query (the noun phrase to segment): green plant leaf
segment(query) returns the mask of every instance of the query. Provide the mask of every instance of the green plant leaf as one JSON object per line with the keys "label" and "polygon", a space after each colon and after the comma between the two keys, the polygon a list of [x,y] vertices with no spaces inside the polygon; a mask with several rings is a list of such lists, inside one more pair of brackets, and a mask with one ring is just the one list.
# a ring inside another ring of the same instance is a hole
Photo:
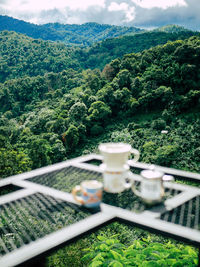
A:
{"label": "green plant leaf", "polygon": [[157,262],[159,265],[160,266],[166,266],[166,263],[164,259],[160,259],[162,260],[158,260]]}
{"label": "green plant leaf", "polygon": [[122,259],[122,255],[121,255],[117,252],[113,250],[110,250],[110,252],[115,260],[121,260]]}
{"label": "green plant leaf", "polygon": [[197,257],[197,252],[192,248],[188,246],[186,248],[188,254],[193,257]]}
{"label": "green plant leaf", "polygon": [[93,251],[92,251],[86,254],[82,257],[82,260],[86,260],[94,258],[94,257],[98,254]]}
{"label": "green plant leaf", "polygon": [[138,251],[133,249],[127,249],[126,251],[125,249],[124,255],[127,257],[136,257],[136,256],[138,253]]}
{"label": "green plant leaf", "polygon": [[102,261],[103,263],[104,259],[104,256],[103,258],[102,253],[100,253],[96,255],[97,256],[93,258],[93,261]]}
{"label": "green plant leaf", "polygon": [[155,250],[158,251],[162,252],[160,251],[165,251],[165,247],[164,249],[163,244],[156,242],[149,245]]}
{"label": "green plant leaf", "polygon": [[156,250],[155,249],[150,247],[146,247],[148,248],[145,248],[141,251],[146,255],[151,255],[152,252]]}
{"label": "green plant leaf", "polygon": [[116,260],[113,261],[107,266],[112,267],[123,267],[123,264]]}
{"label": "green plant leaf", "polygon": [[111,245],[119,243],[120,242],[116,239],[107,239],[106,242],[106,244]]}
{"label": "green plant leaf", "polygon": [[165,259],[165,263],[169,265],[170,266],[174,266],[172,265],[176,263],[176,259]]}
{"label": "green plant leaf", "polygon": [[147,238],[142,238],[143,241],[149,243],[151,242],[151,238],[148,234]]}
{"label": "green plant leaf", "polygon": [[137,262],[138,260],[142,261],[146,259],[146,255],[145,254],[144,255],[142,251],[139,255],[137,252],[136,258]]}
{"label": "green plant leaf", "polygon": [[143,242],[138,240],[134,240],[133,244],[136,249],[140,249],[143,248],[143,244],[145,244]]}
{"label": "green plant leaf", "polygon": [[169,252],[167,251],[160,253],[161,258],[164,258],[165,259],[171,256]]}
{"label": "green plant leaf", "polygon": [[96,261],[92,262],[89,266],[90,267],[97,267],[102,266],[102,262],[100,261]]}
{"label": "green plant leaf", "polygon": [[179,261],[175,263],[171,266],[174,267],[178,267],[183,266],[181,261]]}
{"label": "green plant leaf", "polygon": [[109,251],[109,247],[105,244],[101,244],[99,247],[100,250],[103,251]]}
{"label": "green plant leaf", "polygon": [[160,254],[156,253],[151,253],[151,256],[155,257],[153,258],[156,259],[161,259],[162,257]]}
{"label": "green plant leaf", "polygon": [[97,239],[101,241],[105,241],[106,239],[106,237],[99,235],[98,234]]}
{"label": "green plant leaf", "polygon": [[150,261],[146,262],[143,266],[144,267],[162,267],[155,261]]}

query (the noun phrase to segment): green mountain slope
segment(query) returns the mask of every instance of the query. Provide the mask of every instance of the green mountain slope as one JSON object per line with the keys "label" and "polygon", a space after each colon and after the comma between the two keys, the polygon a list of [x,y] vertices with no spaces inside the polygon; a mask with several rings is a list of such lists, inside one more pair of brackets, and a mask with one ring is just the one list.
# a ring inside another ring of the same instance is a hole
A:
{"label": "green mountain slope", "polygon": [[70,67],[75,69],[79,68],[79,61],[74,57],[74,48],[67,48],[64,44],[45,41],[41,40],[33,39],[22,34],[18,34],[14,32],[2,31],[0,34],[0,82],[4,82],[6,80],[13,79],[18,77],[29,76],[43,75],[48,72],[59,72],[65,69]]}
{"label": "green mountain slope", "polygon": [[[141,160],[167,166],[190,170],[199,171],[200,131],[199,109],[200,101],[200,55],[199,51],[200,43],[200,36],[195,36],[185,40],[180,40],[155,47],[137,54],[133,53],[114,60],[101,72],[97,70],[73,70],[69,68],[60,73],[51,73],[44,76],[26,77],[10,80],[0,84],[0,147],[1,177],[7,175],[61,161],[67,158],[89,152],[97,147],[98,143],[104,141],[123,141],[131,144],[141,152]],[[169,130],[169,135],[161,135],[161,129]]]}
{"label": "green mountain slope", "polygon": [[29,75],[31,77],[51,72],[57,73],[68,68],[78,69],[81,68],[85,69],[90,68],[92,69],[97,68],[103,69],[107,63],[116,58],[121,57],[125,54],[133,52],[140,52],[144,50],[157,45],[166,43],[169,40],[173,41],[179,39],[184,39],[192,35],[194,32],[167,33],[159,32],[153,32],[138,34],[131,36],[126,36],[118,38],[109,39],[98,43],[89,49],[71,47],[67,47],[63,44],[54,42],[44,41],[40,39],[33,39],[25,35],[7,31],[2,31],[0,34],[0,82],[3,82],[7,80]]}
{"label": "green mountain slope", "polygon": [[68,45],[88,46],[98,41],[105,40],[103,39],[115,37],[128,34],[132,34],[143,31],[138,28],[132,27],[124,27],[111,25],[107,25],[95,23],[87,23],[80,25],[73,25],[67,24],[65,25],[57,23],[52,23],[41,25],[37,25],[33,24],[20,20],[15,19],[7,16],[0,16],[0,31],[7,30],[25,34],[33,38],[46,40],[57,41],[61,41]]}
{"label": "green mountain slope", "polygon": [[103,69],[105,65],[115,58],[122,57],[124,54],[141,52],[142,51],[150,48],[160,44],[164,44],[168,41],[182,40],[199,33],[195,33],[191,31],[181,31],[173,33],[164,32],[158,31],[153,31],[151,32],[147,32],[128,36],[124,36],[105,40],[94,45],[90,48],[86,50],[80,50],[80,54],[77,50],[79,60],[85,64],[83,64],[84,68],[99,68]]}
{"label": "green mountain slope", "polygon": [[93,44],[94,43],[104,40],[108,38],[112,38],[129,34],[134,34],[140,32],[144,32],[138,28],[132,27],[127,27],[117,26],[105,24],[91,23],[87,23],[80,25],[73,24],[71,25],[65,25],[57,23],[53,24],[54,23],[50,24],[43,25],[44,28],[53,30],[63,34],[63,40],[61,40],[67,44],[75,44],[81,46],[81,45],[85,46],[89,46]]}
{"label": "green mountain slope", "polygon": [[183,27],[178,25],[170,24],[171,25],[166,25],[158,28],[153,31],[157,31],[170,33],[174,33],[183,32],[185,31],[186,32],[189,30]]}

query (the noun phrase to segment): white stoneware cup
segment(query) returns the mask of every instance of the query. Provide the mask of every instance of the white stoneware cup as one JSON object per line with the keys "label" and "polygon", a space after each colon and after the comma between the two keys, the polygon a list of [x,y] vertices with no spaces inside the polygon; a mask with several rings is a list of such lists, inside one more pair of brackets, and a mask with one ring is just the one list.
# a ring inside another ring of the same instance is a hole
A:
{"label": "white stoneware cup", "polygon": [[105,165],[103,164],[99,167],[102,169],[103,173],[103,179],[104,189],[106,192],[113,193],[119,193],[131,187],[132,183],[132,173],[129,171],[128,166],[124,170],[118,171],[112,171],[106,170]]}
{"label": "white stoneware cup", "polygon": [[106,170],[111,171],[124,171],[127,167],[127,162],[130,155],[130,154],[134,154],[134,158],[131,160],[135,162],[138,161],[139,157],[139,151],[135,149],[132,148],[130,144],[122,143],[103,143],[99,145],[99,150],[101,154],[103,157],[103,162],[105,165]]}
{"label": "white stoneware cup", "polygon": [[103,164],[101,164],[100,168],[101,168],[103,172],[104,184],[104,190],[108,192],[115,193],[119,193],[130,187],[130,183],[125,181],[131,179],[132,174],[129,170],[129,165],[127,164],[130,154],[134,154],[134,158],[131,160],[135,162],[139,159],[139,151],[135,149],[132,148],[131,145],[123,143],[103,143],[99,145],[99,150],[101,154],[103,157]]}
{"label": "white stoneware cup", "polygon": [[[81,183],[81,184],[74,187],[72,191],[72,194],[74,198],[78,203],[83,205],[88,208],[98,208],[100,204],[102,199],[102,195],[103,185],[101,182],[94,180],[86,180]],[[80,195],[80,196],[78,195],[79,193]]]}

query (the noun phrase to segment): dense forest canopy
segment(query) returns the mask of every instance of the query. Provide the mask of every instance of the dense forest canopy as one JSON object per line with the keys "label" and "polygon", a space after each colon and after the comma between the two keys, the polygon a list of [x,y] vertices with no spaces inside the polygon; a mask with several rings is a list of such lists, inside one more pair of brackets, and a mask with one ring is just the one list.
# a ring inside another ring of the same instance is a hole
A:
{"label": "dense forest canopy", "polygon": [[168,41],[172,41],[180,39],[185,39],[195,34],[189,31],[181,31],[178,33],[152,32],[138,34],[131,36],[125,36],[118,38],[108,39],[102,42],[99,42],[87,49],[71,47],[67,47],[62,43],[51,42],[38,39],[33,39],[22,34],[18,34],[12,31],[2,31],[0,34],[0,83],[10,79],[21,78],[25,76],[33,77],[38,75],[42,76],[47,73],[51,72],[56,73],[60,72],[69,68],[73,68],[74,70],[91,68],[92,69],[98,68],[102,70],[111,60],[121,57],[125,54],[134,52],[134,53],[143,51],[159,44],[163,44]]}
{"label": "dense forest canopy", "polygon": [[[110,38],[103,41],[95,44],[89,48],[83,50],[77,50],[76,53],[80,59],[81,65],[85,68],[93,68],[91,69],[98,68],[103,69],[106,64],[115,59],[124,55],[124,54],[141,52],[146,49],[153,47],[160,44],[164,44],[168,41],[182,40],[190,37],[194,35],[195,33],[191,31],[181,31],[179,28],[179,31],[166,32],[161,30],[155,31],[151,31],[143,33],[117,37],[119,38]],[[197,35],[200,33],[196,33]]]}
{"label": "dense forest canopy", "polygon": [[77,59],[73,56],[74,52],[74,48],[67,48],[64,44],[45,41],[37,39],[33,39],[22,34],[18,34],[14,32],[2,31],[0,34],[0,56],[1,54],[0,63],[0,82],[4,82],[6,80],[12,79],[25,76],[32,76],[43,75],[48,72],[59,72],[67,68],[71,68],[75,69],[79,68],[79,63]]}
{"label": "dense forest canopy", "polygon": [[[60,161],[95,149],[100,141],[121,141],[128,142],[141,151],[141,160],[174,167],[199,171],[200,131],[199,107],[200,89],[199,67],[200,63],[200,36],[194,36],[184,40],[170,41],[166,43],[141,52],[128,54],[113,60],[104,67],[103,71],[79,68],[78,61],[73,58],[68,49],[64,48],[62,44],[49,43],[45,41],[31,39],[15,33],[1,32],[1,36],[5,41],[5,46],[1,42],[1,53],[6,59],[7,69],[10,76],[3,79],[0,85],[0,110],[1,114],[0,123],[0,175],[3,177]],[[59,73],[58,69],[42,69],[46,58],[47,65],[51,67],[64,61]],[[20,61],[20,55],[24,59],[29,58],[26,69]],[[33,62],[35,73],[31,76],[28,62]],[[9,60],[13,61],[12,56],[17,56],[16,65],[8,64]],[[15,47],[12,41],[16,42],[16,53],[9,53],[8,47],[14,51]],[[165,136],[160,134],[162,129],[167,129],[169,133]],[[51,57],[52,52],[52,64],[48,64]],[[2,78],[6,69],[2,68]],[[38,50],[42,51],[40,60]],[[26,49],[31,52],[26,54]]]}

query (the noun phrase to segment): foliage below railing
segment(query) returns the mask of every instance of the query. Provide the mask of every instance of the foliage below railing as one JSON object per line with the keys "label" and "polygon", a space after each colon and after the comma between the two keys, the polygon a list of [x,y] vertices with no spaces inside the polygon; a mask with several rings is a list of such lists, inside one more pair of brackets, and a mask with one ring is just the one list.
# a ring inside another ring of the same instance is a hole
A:
{"label": "foliage below railing", "polygon": [[162,244],[158,242],[152,242],[151,237],[149,236],[140,240],[135,240],[132,245],[127,247],[118,240],[116,235],[110,238],[107,238],[103,236],[98,236],[98,241],[93,244],[90,248],[86,249],[87,253],[81,260],[90,260],[91,262],[89,266],[92,267],[102,266],[103,267],[111,266],[115,267],[132,266],[152,267],[167,266],[196,266],[198,262],[198,258],[197,251],[189,246],[185,246],[181,244],[174,244],[169,241],[165,244]]}

